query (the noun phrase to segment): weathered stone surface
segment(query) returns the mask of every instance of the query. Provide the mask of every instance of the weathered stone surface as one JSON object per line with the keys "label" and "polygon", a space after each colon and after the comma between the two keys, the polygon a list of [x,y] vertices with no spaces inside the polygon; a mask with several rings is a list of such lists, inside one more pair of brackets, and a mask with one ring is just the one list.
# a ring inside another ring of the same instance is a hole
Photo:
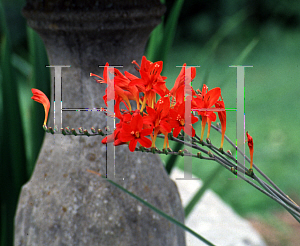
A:
{"label": "weathered stone surface", "polygon": [[[87,172],[86,169],[99,170],[104,174],[105,162],[105,146],[101,145],[95,137],[64,137],[62,147],[56,146],[52,135],[47,135],[32,178],[22,189],[16,220],[16,245],[143,245],[184,245],[184,238],[180,229],[176,227],[131,197],[97,176]],[[175,184],[170,180],[157,156],[150,154],[139,153],[135,154],[129,153],[127,146],[120,146],[116,152],[117,175],[125,178],[125,181],[118,181],[122,186],[138,195],[149,202],[159,207],[166,212],[182,221],[183,217],[181,205]]]}
{"label": "weathered stone surface", "polygon": [[[46,134],[42,148],[33,174],[29,182],[23,186],[15,219],[15,245],[101,245],[105,246],[118,245],[164,245],[185,245],[185,232],[158,215],[105,180],[86,171],[90,169],[105,174],[106,158],[106,146],[101,144],[102,137],[96,136],[90,137],[66,136]],[[24,13],[30,24],[42,37],[46,45],[51,65],[71,65],[71,68],[62,68],[62,98],[64,108],[93,108],[106,107],[102,99],[106,86],[98,84],[88,74],[93,73],[102,76],[102,69],[97,67],[108,62],[113,65],[124,65],[123,69],[134,73],[131,61],[135,59],[139,62],[143,53],[145,43],[152,29],[160,20],[162,9],[157,7],[157,0],[153,9],[137,9],[130,11],[92,12],[48,12],[27,9]],[[158,156],[144,153],[130,153],[127,146],[117,146],[116,151],[116,175],[125,179],[116,182],[182,222],[184,215],[176,185],[168,177]],[[104,113],[87,111],[83,112],[63,111],[62,127],[69,126],[75,128],[82,127],[88,129],[92,127],[104,129],[106,121]],[[51,104],[48,126],[53,126],[53,104]],[[53,78],[55,69],[50,69]]]}

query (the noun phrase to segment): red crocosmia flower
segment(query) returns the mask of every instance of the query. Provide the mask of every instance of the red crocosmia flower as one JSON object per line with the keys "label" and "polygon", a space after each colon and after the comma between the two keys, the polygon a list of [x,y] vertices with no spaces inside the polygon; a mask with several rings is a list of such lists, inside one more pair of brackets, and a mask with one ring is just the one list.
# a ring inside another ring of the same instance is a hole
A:
{"label": "red crocosmia flower", "polygon": [[184,85],[185,81],[185,74],[191,74],[191,81],[193,81],[196,75],[196,68],[194,67],[190,67],[186,69],[186,63],[184,63],[182,68],[175,82],[173,87],[170,91],[170,95],[174,97],[175,97],[176,92],[180,86]]}
{"label": "red crocosmia flower", "polygon": [[122,129],[120,133],[119,139],[123,142],[130,142],[129,145],[129,149],[132,153],[135,150],[137,142],[138,142],[143,146],[147,148],[151,146],[152,141],[144,136],[146,136],[151,134],[152,132],[152,128],[144,129],[143,128],[143,118],[140,114],[136,114],[138,115],[133,116],[130,124],[125,123],[122,125]]}
{"label": "red crocosmia flower", "polygon": [[[105,91],[105,96],[104,94],[103,98],[107,106],[107,98],[109,101],[118,97],[121,97],[127,104],[129,108],[130,111],[131,109],[131,105],[129,101],[129,99],[136,99],[139,106],[138,99],[138,91],[136,87],[134,86],[129,89],[129,85],[128,87],[130,81],[123,75],[121,73],[118,69],[114,68],[114,78],[113,80],[111,79],[107,76],[107,72],[109,64],[107,63],[106,62],[103,73],[103,78],[95,74],[91,73],[90,72],[90,76],[95,76],[101,79],[97,80],[95,80],[99,83],[104,83],[108,84],[108,86]],[[109,88],[111,87],[114,86],[114,90],[110,90]]]}
{"label": "red crocosmia flower", "polygon": [[194,103],[192,103],[197,105],[197,108],[194,109],[198,112],[198,114],[202,116],[202,125],[201,140],[203,139],[204,131],[206,123],[208,117],[213,123],[216,119],[216,116],[214,112],[210,110],[210,111],[207,110],[212,108],[212,107],[218,100],[221,95],[221,89],[218,87],[212,89],[207,92],[208,88],[204,83],[201,94],[196,96],[198,97],[194,98],[193,97]]}
{"label": "red crocosmia flower", "polygon": [[109,135],[104,138],[103,138],[101,142],[104,144],[112,142],[114,142],[114,146],[119,146],[117,145],[125,144],[125,142],[122,142],[119,138],[119,134],[122,128],[123,120],[123,116],[120,120],[120,122],[116,124],[116,128],[113,133]]}
{"label": "red crocosmia flower", "polygon": [[37,89],[32,88],[31,90],[33,94],[34,95],[30,98],[32,99],[42,104],[43,104],[45,112],[45,117],[43,126],[46,126],[48,115],[50,107],[50,103],[49,100],[45,94],[41,91]]}
{"label": "red crocosmia flower", "polygon": [[[173,132],[173,136],[176,138],[182,129],[184,130],[185,122],[185,104],[183,103],[180,104],[176,104],[174,108],[172,109],[170,109],[170,122],[171,128],[174,128]],[[196,118],[191,112],[191,125],[192,124],[196,123],[198,120],[197,116]],[[195,135],[195,131],[194,128],[190,125],[192,131],[191,134],[189,132],[185,132],[192,137],[196,136]]]}
{"label": "red crocosmia flower", "polygon": [[253,144],[253,138],[248,134],[248,130],[246,133],[248,140],[247,140],[250,153],[250,169],[252,169],[253,163],[253,151],[254,153]]}
{"label": "red crocosmia flower", "polygon": [[[126,71],[124,73],[126,77],[127,78],[131,81],[129,83],[134,80],[138,80],[139,78],[136,76]],[[136,84],[136,88],[137,88],[139,92],[145,93],[145,87],[144,85]]]}
{"label": "red crocosmia flower", "polygon": [[224,139],[226,128],[226,114],[225,105],[223,99],[221,101],[217,101],[215,105],[216,107],[217,108],[224,109],[224,111],[218,111],[218,116],[220,120],[221,124],[222,139],[221,140],[221,147],[219,148],[223,148]]}
{"label": "red crocosmia flower", "polygon": [[155,106],[155,109],[152,108],[147,106],[146,108],[148,115],[149,116],[144,117],[144,124],[147,124],[154,127],[154,136],[152,142],[152,146],[150,147],[155,147],[155,144],[156,138],[159,133],[163,133],[166,136],[170,131],[171,133],[171,128],[169,122],[170,98],[166,97],[162,97],[164,98],[159,99]]}
{"label": "red crocosmia flower", "polygon": [[115,79],[115,84],[117,85],[126,92],[128,91],[127,96],[130,100],[135,100],[137,104],[137,108],[139,109],[139,91],[137,87],[135,86],[129,86],[129,84],[131,81],[131,80],[122,74],[119,70],[115,69],[115,76],[114,81]]}
{"label": "red crocosmia flower", "polygon": [[123,124],[130,124],[131,122],[132,116],[139,115],[141,111],[137,110],[133,111],[129,112],[129,111],[122,110],[122,114],[119,107],[119,106],[122,99],[118,97],[116,101],[114,109],[115,113],[110,115],[107,112],[107,116],[119,118],[120,122],[116,124],[116,128],[114,131],[114,133],[109,135],[102,140],[103,145],[104,144],[112,142],[114,142],[114,146],[118,146],[119,145],[127,143],[122,141],[119,138],[119,134],[122,128]]}
{"label": "red crocosmia flower", "polygon": [[[160,74],[162,70],[163,66],[163,62],[161,61],[160,61],[153,63],[147,60],[145,56],[143,56],[140,69],[139,70],[140,76],[141,74],[141,79],[135,79],[131,81],[129,85],[136,85],[140,87],[144,87],[143,91],[145,94],[144,100],[142,106],[141,110],[142,112],[145,107],[147,102],[150,107],[154,108],[155,98],[156,93],[163,97],[168,91],[165,85],[165,81],[166,77],[162,77]],[[138,67],[138,65],[134,60],[133,62],[134,64],[135,62]]]}
{"label": "red crocosmia flower", "polygon": [[112,145],[116,146],[121,145],[126,143],[124,142],[123,142],[118,138],[119,136],[119,134],[121,130],[121,125],[123,124],[119,125],[121,123],[117,124],[116,125],[116,130],[115,128],[114,133],[111,134],[102,139],[102,144],[106,144],[112,142],[114,142],[114,144]]}
{"label": "red crocosmia flower", "polygon": [[[185,100],[185,86],[184,84],[180,86],[179,86],[176,91],[174,91],[175,96],[175,101],[173,96],[171,96],[172,98],[172,105],[174,105],[176,101],[176,105],[177,103],[179,104],[183,103]],[[170,92],[169,96],[171,94]]]}

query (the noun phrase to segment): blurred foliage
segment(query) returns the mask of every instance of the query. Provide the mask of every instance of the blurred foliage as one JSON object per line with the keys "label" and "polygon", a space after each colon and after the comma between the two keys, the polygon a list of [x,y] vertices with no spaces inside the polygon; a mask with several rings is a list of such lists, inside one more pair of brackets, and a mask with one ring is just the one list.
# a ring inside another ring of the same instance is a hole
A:
{"label": "blurred foliage", "polygon": [[300,23],[300,2],[296,0],[290,0],[286,1],[282,0],[277,0],[273,1],[269,0],[262,1],[256,0],[241,0],[213,1],[205,0],[203,1],[186,1],[183,7],[179,20],[180,25],[178,27],[178,38],[187,40],[201,45],[211,38],[224,22],[231,16],[240,10],[245,9],[250,15],[245,23],[234,31],[237,34],[239,34],[240,38],[253,37],[258,33],[262,26],[268,23],[273,23],[280,26],[288,28],[297,28]]}
{"label": "blurred foliage", "polygon": [[[300,118],[299,110],[300,105],[298,100],[300,71],[300,51],[298,47],[300,40],[299,30],[300,26],[299,10],[300,6],[299,2],[293,1],[275,1],[273,5],[268,1],[261,2],[255,1],[227,1],[220,4],[208,1],[194,2],[189,2],[183,5],[183,12],[179,19],[178,30],[173,48],[164,67],[167,76],[168,89],[173,84],[180,70],[175,67],[184,63],[202,66],[197,69],[197,75],[193,83],[194,88],[201,88],[203,83],[208,84],[209,88],[221,87],[226,108],[236,108],[236,70],[227,66],[235,64],[244,65],[251,65],[255,67],[246,69],[245,78],[245,105],[246,129],[252,134],[254,141],[254,163],[294,200],[299,204],[300,198],[300,189],[298,176],[300,172],[300,158],[298,154],[299,134],[297,123]],[[234,181],[229,181],[232,175],[223,170],[210,186],[216,192],[241,215],[256,213],[264,215],[283,208],[267,197],[240,180]],[[205,180],[213,173],[218,164],[207,161],[194,161],[193,166],[193,174]],[[233,141],[236,137],[236,116],[234,112],[227,112],[228,120],[226,133]],[[238,24],[225,33],[226,21],[230,24],[232,18],[240,11],[244,11],[246,18],[232,24]],[[220,141],[220,136],[217,132],[210,135],[213,142],[218,145]],[[177,165],[183,169],[183,158],[179,158]],[[167,163],[169,157],[160,156]],[[200,10],[198,14],[193,14],[196,9]],[[199,123],[196,131],[201,131]],[[250,154],[246,145],[246,155]],[[216,38],[218,32],[223,34]],[[224,148],[231,148],[228,144]]]}

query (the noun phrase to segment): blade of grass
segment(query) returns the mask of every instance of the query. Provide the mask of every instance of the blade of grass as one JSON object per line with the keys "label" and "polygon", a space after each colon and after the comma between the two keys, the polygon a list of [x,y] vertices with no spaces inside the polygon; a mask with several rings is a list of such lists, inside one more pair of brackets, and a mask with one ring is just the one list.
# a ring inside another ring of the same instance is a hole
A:
{"label": "blade of grass", "polygon": [[[259,40],[259,39],[255,37],[249,43],[242,51],[239,55],[234,61],[232,64],[238,65],[242,64],[245,60],[250,54],[256,46],[258,44]],[[232,74],[232,71],[226,70],[226,73],[221,83],[223,85],[229,82],[230,81],[229,78],[230,74]]]}
{"label": "blade of grass", "polygon": [[178,21],[179,15],[181,11],[184,0],[176,0],[176,1],[172,6],[170,13],[166,21],[166,23],[164,26],[164,16],[162,23],[161,23],[155,28],[151,34],[146,53],[148,58],[152,61],[156,61],[161,60],[165,62],[166,62],[166,59],[171,47],[175,36],[177,23]]}
{"label": "blade of grass", "polygon": [[12,65],[15,69],[19,70],[21,74],[25,77],[27,77],[31,74],[32,68],[31,64],[24,59],[22,57],[15,53],[12,54],[12,59],[11,61]]}
{"label": "blade of grass", "polygon": [[[208,78],[208,74],[212,71],[212,64],[216,55],[217,50],[222,41],[236,28],[244,21],[246,20],[246,18],[252,13],[247,9],[242,9],[227,19],[216,32],[208,41],[204,46],[203,50],[204,52],[203,56],[204,58],[202,62],[208,67],[208,68],[205,73]],[[206,82],[207,86],[210,83]]]}
{"label": "blade of grass", "polygon": [[167,55],[168,55],[173,43],[176,31],[178,20],[183,4],[184,0],[177,0],[173,5],[165,25],[163,39],[160,47],[160,51],[162,55],[162,61],[166,62]]}
{"label": "blade of grass", "polygon": [[[29,94],[31,88],[36,88],[42,91],[50,98],[50,72],[49,68],[44,67],[48,64],[48,59],[46,51],[43,42],[36,32],[31,28],[27,27],[27,32],[29,51],[29,55],[30,63],[32,66],[32,71],[29,83]],[[35,134],[30,134],[30,139],[28,142],[30,145],[30,150],[31,150],[29,159],[30,161],[27,166],[27,173],[28,177],[30,177],[35,165],[35,162],[38,156],[45,133],[42,127],[42,123],[41,121],[44,117],[44,111],[41,105],[30,100],[30,109],[31,115],[30,132]]]}
{"label": "blade of grass", "polygon": [[[24,130],[24,137],[26,156],[26,163],[32,163],[32,140],[31,142],[32,134],[31,130],[32,118],[31,111],[29,110],[32,106],[33,101],[30,99],[32,95],[28,81],[32,73],[32,67],[30,63],[14,52],[12,55],[11,63],[16,72],[19,71],[16,75],[17,81],[21,81],[18,84],[18,93],[20,101],[20,109],[22,122]],[[28,178],[30,177],[28,173]]]}
{"label": "blade of grass", "polygon": [[234,62],[234,64],[239,64],[243,62],[249,55],[256,46],[258,44],[259,40],[259,39],[255,37],[251,41],[244,49],[237,58]]}
{"label": "blade of grass", "polygon": [[[36,131],[32,132],[31,128],[31,124],[33,124],[31,111],[29,110],[32,106],[33,102],[30,99],[32,95],[29,85],[26,83],[27,78],[21,77],[19,76],[18,80],[23,82],[19,82],[18,94],[20,102],[20,109],[22,122],[24,131],[23,130],[24,135],[24,139],[26,155],[26,161],[27,165],[31,165],[28,163],[31,163],[33,158],[32,153],[33,152],[32,147],[33,149],[31,138],[32,140],[32,136],[36,136]],[[29,179],[30,175],[27,170],[27,179]],[[28,170],[27,166],[26,169]]]}
{"label": "blade of grass", "polygon": [[3,126],[0,130],[3,137],[0,148],[1,148],[0,164],[0,179],[1,223],[1,246],[9,245],[13,245],[13,223],[19,192],[21,187],[26,180],[25,170],[26,160],[24,147],[23,128],[21,121],[17,88],[18,88],[17,82],[14,76],[14,72],[11,63],[12,51],[11,42],[5,19],[5,13],[1,2],[0,1],[1,49],[0,69],[1,71],[1,87],[3,105],[1,118]]}
{"label": "blade of grass", "polygon": [[224,23],[206,44],[203,50],[207,50],[208,51],[207,58],[209,58],[216,50],[221,42],[237,27],[244,21],[246,20],[246,18],[252,13],[247,9],[242,9],[236,13],[232,16],[228,18],[228,20],[224,22]]}
{"label": "blade of grass", "polygon": [[[186,231],[190,233],[197,238],[208,245],[215,245],[213,244],[198,234],[191,229],[186,226],[180,222],[176,220],[162,211],[144,200],[143,199],[124,188],[120,185],[116,183],[109,179],[106,179],[107,181],[121,190],[137,200],[154,211],[155,212],[173,223]],[[86,170],[89,172],[97,175],[103,178],[105,178],[105,177],[101,175],[101,174],[91,170]]]}
{"label": "blade of grass", "polygon": [[159,49],[158,47],[160,46],[162,42],[164,26],[163,23],[164,17],[162,17],[162,21],[151,33],[150,38],[148,42],[147,48],[145,53],[148,60],[152,61],[156,61],[159,60],[159,55],[157,54]]}

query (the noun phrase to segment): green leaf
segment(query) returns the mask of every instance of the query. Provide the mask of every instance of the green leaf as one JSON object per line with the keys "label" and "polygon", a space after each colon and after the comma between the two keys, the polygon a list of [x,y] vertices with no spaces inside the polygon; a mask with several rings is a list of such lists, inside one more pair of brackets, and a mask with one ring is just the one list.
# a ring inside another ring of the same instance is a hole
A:
{"label": "green leaf", "polygon": [[[43,91],[50,99],[50,69],[45,66],[49,64],[48,59],[44,44],[43,42],[36,32],[31,28],[27,26],[27,32],[29,51],[29,57],[32,68],[29,85],[26,90],[26,95],[31,94],[31,88],[35,88]],[[30,128],[29,130],[31,133],[27,142],[30,150],[29,162],[27,166],[27,173],[28,177],[30,177],[35,165],[35,163],[39,153],[45,133],[42,127],[43,124],[44,114],[43,106],[39,103],[37,103],[30,99],[30,97],[26,97],[29,103],[28,105],[30,110]]]}
{"label": "green leaf", "polygon": [[165,62],[168,54],[172,46],[174,39],[179,16],[181,11],[184,0],[176,0],[172,7],[169,15],[164,26],[164,17],[162,18],[162,22],[152,31],[148,45],[146,53],[147,59],[151,61],[156,61],[160,60]]}
{"label": "green leaf", "polygon": [[173,5],[165,25],[163,39],[161,44],[160,51],[162,57],[161,61],[162,59],[165,63],[168,54],[172,46],[174,39],[179,16],[183,5],[184,0],[177,0]]}
{"label": "green leaf", "polygon": [[159,56],[160,48],[162,42],[163,34],[164,27],[163,22],[164,17],[162,17],[162,21],[152,32],[149,39],[147,49],[145,53],[148,60],[152,61],[156,61],[159,60]]}
{"label": "green leaf", "polygon": [[0,132],[0,188],[0,203],[1,207],[0,211],[1,215],[0,232],[1,238],[0,240],[1,246],[12,245],[13,243],[13,221],[15,212],[20,189],[26,180],[25,166],[26,164],[26,157],[24,147],[23,127],[20,114],[18,95],[18,81],[16,80],[15,73],[11,64],[12,54],[11,40],[6,25],[5,14],[1,1],[0,6],[1,44],[0,48],[1,52],[0,65],[1,76],[0,93],[1,94],[0,99],[2,107],[0,106],[1,125]]}

